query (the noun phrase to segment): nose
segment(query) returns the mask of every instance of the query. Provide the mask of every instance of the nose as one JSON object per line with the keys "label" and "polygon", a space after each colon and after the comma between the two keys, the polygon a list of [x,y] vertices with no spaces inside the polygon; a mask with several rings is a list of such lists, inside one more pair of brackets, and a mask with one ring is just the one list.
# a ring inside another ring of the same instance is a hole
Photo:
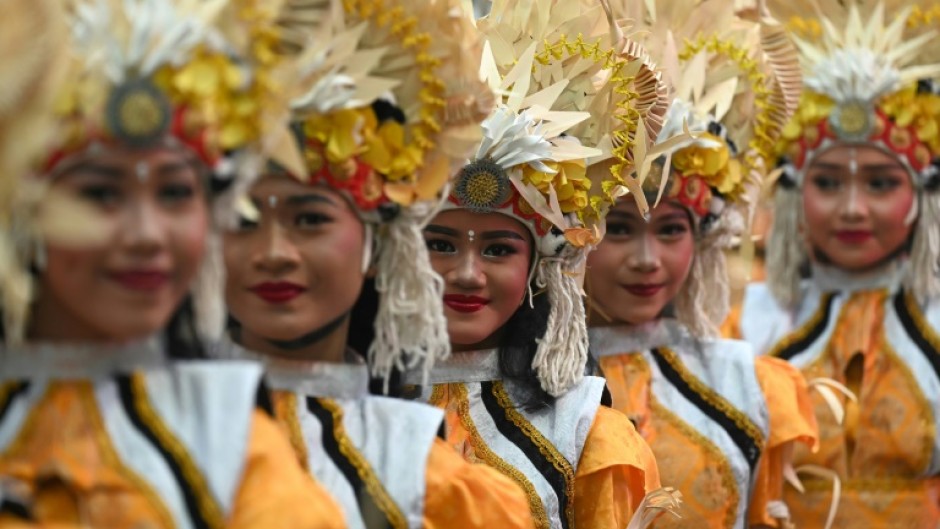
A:
{"label": "nose", "polygon": [[626,265],[634,271],[647,273],[657,270],[661,265],[659,246],[653,236],[647,233],[643,233],[637,240],[635,247],[628,257]]}
{"label": "nose", "polygon": [[462,289],[470,290],[479,289],[485,286],[486,281],[479,255],[473,251],[466,251],[460,253],[457,258],[459,260],[456,266],[448,273],[446,278],[449,282]]}
{"label": "nose", "polygon": [[119,227],[118,236],[120,245],[130,249],[136,254],[149,255],[158,253],[166,244],[167,231],[165,214],[152,200],[143,200],[128,205],[124,216],[125,220]]}
{"label": "nose", "polygon": [[295,267],[299,261],[299,253],[297,247],[291,240],[287,231],[278,222],[270,222],[267,230],[259,230],[258,232],[262,239],[260,248],[254,253],[253,258],[255,266],[264,271],[272,273],[282,273]]}
{"label": "nose", "polygon": [[839,211],[841,217],[846,220],[858,220],[864,218],[868,213],[868,205],[865,198],[859,189],[860,184],[854,179],[848,185],[845,193],[843,193]]}

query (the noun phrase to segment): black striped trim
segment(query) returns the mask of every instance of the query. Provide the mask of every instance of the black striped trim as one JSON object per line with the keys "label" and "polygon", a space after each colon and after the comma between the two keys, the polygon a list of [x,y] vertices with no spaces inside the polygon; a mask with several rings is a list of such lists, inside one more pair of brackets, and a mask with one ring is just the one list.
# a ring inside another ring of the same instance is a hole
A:
{"label": "black striped trim", "polygon": [[11,498],[4,497],[0,499],[0,515],[5,514],[24,521],[35,522],[36,520],[27,504],[18,501]]}
{"label": "black striped trim", "polygon": [[30,384],[26,381],[19,381],[15,382],[10,382],[0,385],[0,423],[4,420],[16,397],[26,392],[29,388]]}
{"label": "black striped trim", "polygon": [[555,492],[562,510],[559,514],[563,529],[569,529],[569,522],[564,511],[566,507],[573,498],[568,498],[566,476],[556,468],[541,452],[538,446],[525,432],[511,421],[506,411],[499,403],[495,394],[493,382],[481,382],[481,397],[485,407],[501,434],[518,447],[529,459]]}
{"label": "black striped trim", "polygon": [[[660,349],[654,347],[651,351],[653,357],[664,376],[687,400],[697,407],[711,419],[725,430],[742,453],[747,461],[753,474],[761,455],[762,447],[742,428],[737,424],[733,418],[709,402],[707,398],[691,387],[683,377],[665,357]],[[713,393],[710,398],[724,400],[719,394]]]}
{"label": "black striped trim", "polygon": [[201,529],[212,529],[212,525],[203,515],[199,507],[199,497],[194,486],[186,479],[182,468],[182,464],[164,444],[154,430],[143,418],[135,398],[131,375],[119,375],[115,377],[119,390],[120,399],[125,412],[133,425],[158,451],[173,474],[182,491],[189,516],[196,528]]}
{"label": "black striped trim", "polygon": [[354,491],[361,516],[367,529],[393,529],[394,525],[382,508],[376,498],[372,496],[365,481],[354,464],[342,451],[340,447],[341,441],[336,435],[334,417],[332,413],[321,404],[317,398],[307,397],[306,402],[307,408],[317,419],[321,424],[321,438],[326,453],[338,468]]}
{"label": "black striped trim", "polygon": [[832,313],[832,309],[836,295],[832,293],[823,294],[820,310],[802,327],[784,339],[775,351],[770,352],[770,356],[774,356],[788,361],[805,350],[823,334],[829,323]]}
{"label": "black striped trim", "polygon": [[923,318],[913,296],[902,291],[894,296],[893,305],[900,322],[909,336],[931,365],[937,377],[940,378],[940,352],[937,347],[936,337],[931,335],[932,331]]}

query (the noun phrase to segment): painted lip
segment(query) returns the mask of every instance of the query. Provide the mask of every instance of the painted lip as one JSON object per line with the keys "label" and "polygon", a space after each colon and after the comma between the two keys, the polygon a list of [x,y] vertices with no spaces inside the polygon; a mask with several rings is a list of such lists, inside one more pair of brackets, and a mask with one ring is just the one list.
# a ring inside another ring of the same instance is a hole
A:
{"label": "painted lip", "polygon": [[490,300],[476,296],[472,296],[453,294],[445,295],[443,299],[445,305],[458,312],[465,313],[473,313],[479,311],[490,302]]}
{"label": "painted lip", "polygon": [[872,231],[866,230],[841,230],[834,232],[837,239],[844,243],[853,244],[859,244],[868,241],[873,235]]}
{"label": "painted lip", "polygon": [[148,269],[134,269],[113,272],[109,274],[110,278],[125,288],[135,291],[142,292],[153,292],[159,290],[169,283],[170,279],[170,274],[164,271]]}
{"label": "painted lip", "polygon": [[623,288],[635,296],[644,297],[651,297],[655,295],[664,288],[665,284],[632,284],[623,286]]}
{"label": "painted lip", "polygon": [[276,304],[285,303],[290,301],[306,291],[305,287],[290,282],[282,281],[266,282],[260,283],[250,288],[251,291],[268,303]]}

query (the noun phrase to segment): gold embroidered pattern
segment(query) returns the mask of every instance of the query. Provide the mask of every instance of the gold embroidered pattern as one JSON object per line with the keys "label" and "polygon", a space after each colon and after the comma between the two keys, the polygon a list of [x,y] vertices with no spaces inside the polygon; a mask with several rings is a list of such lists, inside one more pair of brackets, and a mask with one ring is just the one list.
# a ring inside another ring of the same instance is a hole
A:
{"label": "gold embroidered pattern", "polygon": [[800,327],[783,338],[769,351],[768,356],[775,357],[779,357],[781,353],[795,343],[805,339],[813,329],[817,327],[822,321],[826,315],[829,302],[835,295],[831,293],[826,293],[820,299],[819,306],[811,318]]}
{"label": "gold embroidered pattern", "polygon": [[297,410],[297,394],[287,391],[274,391],[272,394],[274,402],[274,411],[279,423],[286,431],[290,442],[299,462],[304,470],[309,471],[308,452],[306,443],[303,437]]}
{"label": "gold embroidered pattern", "polygon": [[130,387],[134,406],[141,420],[155,436],[163,448],[169,452],[172,457],[179,465],[184,478],[194,492],[199,512],[211,528],[223,528],[225,519],[221,507],[212,494],[204,476],[185,447],[162,420],[149,400],[146,391],[146,381],[141,373],[134,373],[130,378]]}
{"label": "gold embroidered pattern", "polygon": [[429,404],[436,407],[443,407],[444,405],[446,384],[438,384],[433,387],[432,393],[429,399]]}
{"label": "gold embroidered pattern", "polygon": [[687,370],[674,351],[668,348],[658,348],[664,358],[690,388],[712,406],[728,417],[755,442],[758,447],[764,447],[764,436],[758,427],[751,421],[749,417],[730,403],[722,396],[706,385]]}
{"label": "gold embroidered pattern", "polygon": [[932,327],[925,319],[915,297],[909,292],[904,292],[904,302],[916,328],[933,349],[940,352],[940,337]]}
{"label": "gold embroidered pattern", "polygon": [[352,444],[343,426],[343,410],[334,400],[320,397],[317,402],[333,416],[333,434],[339,446],[340,451],[355,468],[360,478],[364,482],[369,493],[394,529],[407,529],[408,525],[405,517],[377,477],[369,464],[358,450]]}
{"label": "gold embroidered pattern", "polygon": [[[649,404],[653,415],[662,419],[667,422],[703,449],[706,454],[706,459],[715,464],[721,477],[722,483],[726,490],[730,492],[730,502],[731,506],[737,506],[740,501],[738,486],[725,454],[710,440],[662,405],[651,394]],[[737,508],[730,508],[725,512],[724,527],[729,529],[733,527],[737,519]]]}
{"label": "gold embroidered pattern", "polygon": [[531,483],[522,472],[507,463],[490,449],[480,435],[469,413],[469,401],[466,387],[462,384],[453,384],[458,402],[457,411],[462,423],[469,433],[474,451],[487,465],[496,469],[519,484],[527,494],[532,515],[538,529],[550,529],[550,524],[540,497]]}
{"label": "gold embroidered pattern", "polygon": [[[893,368],[899,371],[907,383],[909,389],[918,403],[917,407],[924,430],[929,438],[921,447],[920,461],[925,470],[929,467],[932,457],[932,451],[936,434],[936,428],[932,411],[932,404],[925,396],[920,385],[911,371],[909,366],[904,362],[886,339],[882,338],[884,352],[892,360]],[[914,317],[916,322],[918,317],[923,318],[918,314]]]}
{"label": "gold embroidered pattern", "polygon": [[564,512],[570,527],[575,527],[573,502],[575,494],[575,472],[570,462],[558,451],[554,445],[541,434],[522,414],[518,412],[506,391],[502,381],[494,381],[493,390],[499,404],[505,411],[508,419],[517,427],[522,430],[529,439],[538,447],[539,451],[565,478],[567,501]]}

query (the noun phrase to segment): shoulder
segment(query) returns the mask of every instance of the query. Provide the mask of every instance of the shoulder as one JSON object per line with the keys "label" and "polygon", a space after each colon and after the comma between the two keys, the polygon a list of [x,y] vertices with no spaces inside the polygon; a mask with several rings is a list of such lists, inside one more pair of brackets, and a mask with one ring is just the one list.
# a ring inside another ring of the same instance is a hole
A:
{"label": "shoulder", "polygon": [[767,442],[771,447],[792,441],[800,441],[814,447],[818,439],[818,428],[815,417],[814,407],[805,378],[795,366],[781,359],[762,356],[755,359],[755,371],[767,404],[770,422],[770,437]]}
{"label": "shoulder", "polygon": [[647,456],[650,452],[649,446],[636,430],[633,424],[626,415],[616,410],[602,406],[598,409],[587,437],[578,470],[578,475],[596,472],[605,468],[615,466],[627,466],[644,469],[648,466],[649,460]]}

